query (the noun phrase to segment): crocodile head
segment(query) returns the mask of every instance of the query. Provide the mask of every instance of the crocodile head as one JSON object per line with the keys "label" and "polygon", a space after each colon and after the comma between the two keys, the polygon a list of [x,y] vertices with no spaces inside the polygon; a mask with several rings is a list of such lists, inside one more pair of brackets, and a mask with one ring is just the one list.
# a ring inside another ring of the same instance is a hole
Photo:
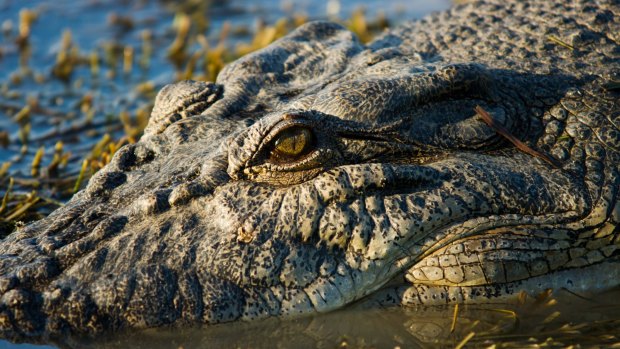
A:
{"label": "crocodile head", "polygon": [[339,25],[321,22],[307,24],[272,45],[226,66],[216,83],[182,82],[165,87],[159,94],[149,124],[141,141],[121,148],[108,166],[92,178],[87,188],[47,218],[20,229],[0,242],[0,325],[3,335],[55,335],[65,332],[91,333],[128,327],[141,328],[170,324],[212,323],[329,311],[357,301],[367,304],[419,304],[486,301],[490,299],[551,288],[594,290],[618,285],[618,258],[620,111],[617,88],[607,83],[618,78],[620,12],[617,5],[552,4],[546,1],[516,2],[501,7],[490,2],[467,4],[396,29],[366,46]]}

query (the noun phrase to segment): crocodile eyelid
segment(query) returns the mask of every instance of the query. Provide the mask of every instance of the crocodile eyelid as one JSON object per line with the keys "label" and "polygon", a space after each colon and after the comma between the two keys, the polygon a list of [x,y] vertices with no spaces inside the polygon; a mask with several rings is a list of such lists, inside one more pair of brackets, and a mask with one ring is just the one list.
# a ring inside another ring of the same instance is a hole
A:
{"label": "crocodile eyelid", "polygon": [[316,132],[312,126],[305,120],[297,118],[293,120],[289,119],[285,119],[275,124],[266,134],[257,146],[255,151],[248,161],[248,165],[257,161],[261,161],[268,158],[268,154],[265,152],[271,152],[275,142],[282,133],[294,128],[304,128],[310,130],[313,134],[314,139],[316,140]]}

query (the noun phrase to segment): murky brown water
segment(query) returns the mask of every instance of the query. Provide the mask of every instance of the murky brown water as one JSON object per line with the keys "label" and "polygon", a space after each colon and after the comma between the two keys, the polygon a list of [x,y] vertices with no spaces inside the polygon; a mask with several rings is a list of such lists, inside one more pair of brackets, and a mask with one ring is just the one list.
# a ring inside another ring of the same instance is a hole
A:
{"label": "murky brown water", "polygon": [[[257,2],[246,0],[231,1],[218,5],[202,6],[190,1],[178,6],[165,1],[34,1],[0,0],[0,163],[10,163],[7,173],[0,175],[0,195],[6,191],[9,176],[15,178],[14,197],[24,197],[34,189],[41,197],[33,213],[19,219],[33,219],[54,209],[72,194],[84,159],[89,159],[86,176],[104,162],[116,146],[135,140],[150,110],[155,92],[165,84],[184,78],[207,78],[220,57],[202,58],[222,44],[230,56],[243,51],[243,44],[251,41],[254,33],[285,18],[301,18],[293,14],[305,13],[309,19],[322,19],[336,14],[334,5],[314,5],[312,1],[279,1]],[[222,325],[199,329],[154,329],[137,333],[122,333],[92,340],[70,338],[56,344],[62,347],[89,348],[187,348],[205,347],[274,348],[381,348],[454,347],[464,344],[474,347],[561,347],[577,343],[583,347],[620,345],[620,290],[584,298],[563,291],[538,300],[530,298],[525,304],[492,304],[484,306],[461,306],[454,321],[455,307],[373,309],[365,310],[352,308],[324,315],[284,320],[272,320]],[[367,22],[380,22],[377,12],[381,8],[392,23],[419,17],[426,13],[447,7],[448,1],[398,1],[387,3],[376,0],[365,2]],[[170,59],[171,49],[178,36],[183,11],[195,14],[181,57]],[[357,5],[354,1],[340,1],[339,18],[350,18]],[[34,17],[26,34],[27,44],[20,43],[20,17],[27,22],[29,14]],[[0,340],[0,348],[43,348],[48,346],[13,344]],[[63,142],[62,161],[53,166],[59,140]],[[39,173],[32,174],[33,162],[42,148]],[[222,30],[229,33],[222,39]]]}
{"label": "murky brown water", "polygon": [[460,306],[455,315],[455,306],[410,308],[362,309],[350,308],[326,314],[285,320],[271,319],[246,323],[231,323],[204,328],[176,329],[162,328],[130,333],[120,333],[95,339],[68,338],[56,344],[61,347],[76,348],[163,348],[367,348],[453,348],[461,346],[471,347],[532,348],[561,348],[577,345],[583,348],[620,346],[620,301],[620,289],[591,297],[585,297],[562,291],[542,296],[537,299],[531,297],[522,302],[515,301],[510,303]]}

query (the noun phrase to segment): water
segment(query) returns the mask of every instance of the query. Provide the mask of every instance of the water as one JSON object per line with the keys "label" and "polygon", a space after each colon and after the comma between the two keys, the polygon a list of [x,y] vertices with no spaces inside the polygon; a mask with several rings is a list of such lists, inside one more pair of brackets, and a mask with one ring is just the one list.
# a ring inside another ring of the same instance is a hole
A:
{"label": "water", "polygon": [[[101,349],[124,348],[147,348],[151,349],[176,348],[396,348],[453,348],[464,341],[471,347],[489,347],[495,344],[510,348],[541,347],[564,347],[577,344],[586,347],[597,345],[606,347],[620,344],[620,318],[617,314],[620,307],[617,302],[618,291],[610,292],[592,297],[584,297],[563,291],[559,291],[552,295],[546,294],[540,297],[500,304],[472,305],[461,305],[455,315],[454,306],[434,307],[371,309],[347,309],[325,314],[285,320],[271,319],[246,323],[232,323],[203,328],[170,329],[162,328],[116,334],[94,339],[67,338],[58,343],[60,347]],[[9,348],[42,348],[30,346],[17,346],[0,341],[0,349],[5,344]]]}
{"label": "water", "polygon": [[[169,49],[177,34],[183,6],[164,1],[50,1],[0,0],[0,134],[8,135],[8,145],[0,148],[0,163],[11,162],[10,175],[17,179],[15,194],[24,194],[35,188],[51,201],[37,207],[34,214],[20,219],[33,219],[55,208],[54,200],[65,200],[69,197],[81,167],[82,160],[103,161],[101,155],[93,154],[92,147],[101,142],[107,147],[132,134],[131,127],[140,128],[141,116],[149,111],[156,91],[164,85],[184,77],[190,57],[206,43],[211,48],[218,46],[222,29],[231,28],[224,43],[233,52],[236,45],[251,41],[254,32],[283,18],[291,18],[296,14],[304,14],[310,19],[349,19],[360,5],[353,1],[278,1],[259,2],[248,0],[229,1],[202,7],[188,0],[185,10],[208,19],[208,23],[194,23],[186,49],[188,54],[176,64],[168,58]],[[543,344],[550,346],[613,344],[620,343],[619,290],[596,296],[583,297],[560,291],[555,294],[519,303],[461,306],[456,314],[453,306],[433,308],[349,309],[327,314],[283,321],[276,319],[189,329],[155,329],[134,333],[121,333],[94,339],[67,338],[56,344],[61,347],[90,348],[190,348],[198,347],[282,348],[371,348],[454,347],[465,340],[477,347],[501,343],[505,346],[520,347]],[[381,9],[392,25],[447,7],[449,1],[375,1],[365,1],[366,18],[373,22]],[[31,25],[28,49],[20,49],[15,42],[19,34],[19,14],[21,9],[31,9],[38,17]],[[61,53],[77,52],[75,67],[68,76],[53,74]],[[46,168],[54,159],[54,147],[58,141],[63,141],[65,154],[70,153],[55,175]],[[14,344],[0,340],[0,348],[26,349],[56,347],[52,345]],[[40,175],[32,176],[32,160],[41,146],[44,150]],[[33,106],[27,118],[15,118],[26,104]],[[127,47],[133,52],[130,70],[125,66],[124,57]],[[100,65],[96,73],[89,60],[95,54]],[[68,30],[71,34],[70,47],[63,47],[68,41],[62,34]],[[151,55],[143,53],[147,40],[151,48]],[[31,131],[24,138],[23,129],[28,123]],[[0,183],[1,192],[6,189],[6,176]],[[191,77],[205,73],[197,68]]]}

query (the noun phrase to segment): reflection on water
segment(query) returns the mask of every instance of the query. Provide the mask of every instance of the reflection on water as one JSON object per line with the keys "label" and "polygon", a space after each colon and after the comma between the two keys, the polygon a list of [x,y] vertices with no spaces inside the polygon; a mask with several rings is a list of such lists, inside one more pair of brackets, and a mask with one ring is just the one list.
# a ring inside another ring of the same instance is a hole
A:
{"label": "reflection on water", "polygon": [[465,344],[471,347],[490,347],[494,345],[511,348],[537,347],[565,347],[573,344],[587,347],[596,345],[607,347],[620,344],[620,289],[590,297],[585,297],[564,291],[516,300],[508,304],[460,305],[455,313],[455,306],[408,308],[366,309],[351,308],[321,315],[285,320],[271,319],[246,323],[231,323],[204,328],[184,329],[152,329],[135,333],[123,333],[96,339],[66,339],[59,343],[60,347],[79,348],[307,348],[453,348]]}

